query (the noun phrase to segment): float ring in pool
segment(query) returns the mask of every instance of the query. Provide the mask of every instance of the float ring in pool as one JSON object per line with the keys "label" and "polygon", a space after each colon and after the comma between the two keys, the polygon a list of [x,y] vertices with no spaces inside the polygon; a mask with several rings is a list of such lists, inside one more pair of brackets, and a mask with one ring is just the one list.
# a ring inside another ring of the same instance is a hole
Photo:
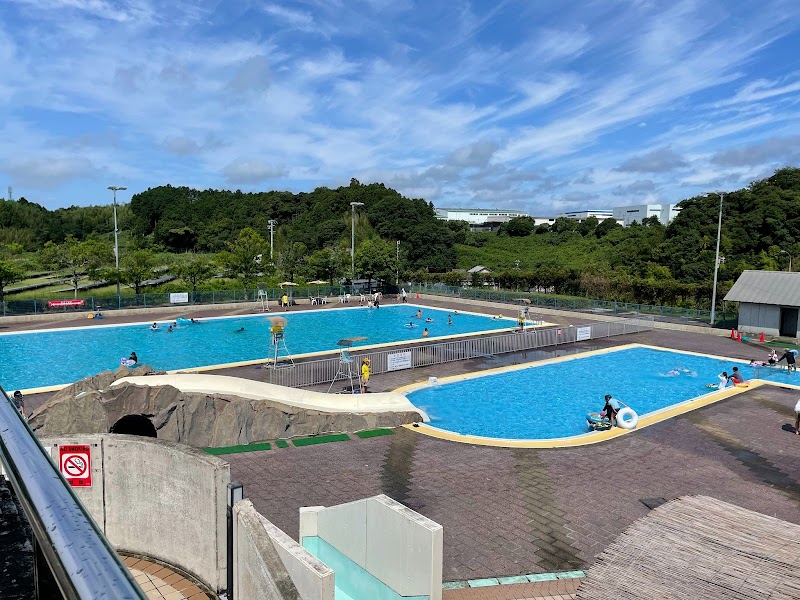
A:
{"label": "float ring in pool", "polygon": [[[616,417],[617,425],[622,428],[628,430],[634,429],[638,423],[638,416],[636,412],[629,407],[624,407],[618,411]],[[627,421],[625,417],[629,417]]]}

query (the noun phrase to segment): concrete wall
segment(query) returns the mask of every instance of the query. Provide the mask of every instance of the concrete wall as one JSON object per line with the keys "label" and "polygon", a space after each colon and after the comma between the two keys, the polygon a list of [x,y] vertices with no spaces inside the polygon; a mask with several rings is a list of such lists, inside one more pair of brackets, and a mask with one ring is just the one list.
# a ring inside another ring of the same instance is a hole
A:
{"label": "concrete wall", "polygon": [[748,303],[742,302],[739,308],[739,328],[742,332],[749,333],[759,333],[763,331],[767,336],[778,336],[780,328],[780,307],[776,305],[771,305]]}
{"label": "concrete wall", "polygon": [[235,503],[234,512],[234,589],[233,600],[249,600],[261,598],[316,600],[334,600],[334,572],[256,511],[249,499]]}
{"label": "concrete wall", "polygon": [[51,449],[51,455],[58,464],[58,444],[90,444],[92,448],[92,487],[73,489],[113,546],[119,550],[148,556],[176,566],[194,576],[214,591],[226,588],[226,489],[230,479],[229,466],[225,461],[181,444],[140,437],[107,434],[103,435],[70,435],[42,439],[42,444]]}
{"label": "concrete wall", "polygon": [[361,567],[403,596],[428,596],[433,600],[441,600],[442,592],[443,530],[440,525],[384,495],[332,507],[308,507],[300,511],[300,540],[308,536],[318,536],[324,540]]}

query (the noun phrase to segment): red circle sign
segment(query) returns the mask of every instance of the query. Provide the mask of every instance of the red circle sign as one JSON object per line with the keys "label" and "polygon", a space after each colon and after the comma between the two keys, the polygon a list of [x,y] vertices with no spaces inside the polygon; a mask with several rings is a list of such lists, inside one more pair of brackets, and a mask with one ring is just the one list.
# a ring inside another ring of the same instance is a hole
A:
{"label": "red circle sign", "polygon": [[79,454],[68,454],[62,457],[62,469],[65,474],[70,477],[83,477],[86,475],[88,468],[88,462],[84,456]]}

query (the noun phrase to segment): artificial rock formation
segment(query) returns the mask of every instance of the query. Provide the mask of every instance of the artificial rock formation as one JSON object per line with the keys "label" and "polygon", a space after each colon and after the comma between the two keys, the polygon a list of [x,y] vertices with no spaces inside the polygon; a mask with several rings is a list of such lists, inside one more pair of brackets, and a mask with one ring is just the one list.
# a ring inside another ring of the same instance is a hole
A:
{"label": "artificial rock formation", "polygon": [[127,376],[155,374],[149,366],[143,366],[132,370],[123,367],[82,380],[59,391],[31,415],[29,423],[38,436],[80,433],[107,433],[118,419],[129,414],[143,414],[152,421],[161,439],[183,443],[196,447],[217,447],[251,443],[260,441],[337,432],[351,432],[382,427],[391,427],[421,421],[420,415],[415,412],[359,413],[335,413],[294,407],[270,400],[255,400],[214,394],[184,393],[172,386],[150,387],[127,384],[111,387],[113,381]]}

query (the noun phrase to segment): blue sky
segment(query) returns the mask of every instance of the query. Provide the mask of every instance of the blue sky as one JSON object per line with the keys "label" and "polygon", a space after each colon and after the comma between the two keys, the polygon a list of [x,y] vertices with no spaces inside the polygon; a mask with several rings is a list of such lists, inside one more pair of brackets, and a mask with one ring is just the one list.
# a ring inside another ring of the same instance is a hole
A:
{"label": "blue sky", "polygon": [[117,198],[125,203],[132,193],[163,184],[210,188],[309,191],[316,187],[347,185],[352,176],[365,183],[378,180],[410,197],[422,197],[438,206],[516,208],[547,216],[559,211],[681,199],[714,189],[738,189],[784,165],[800,166],[800,2],[779,0],[534,2],[529,0],[488,2],[385,0],[307,0],[291,2],[144,0],[0,0],[0,188],[48,207],[111,203],[110,184],[128,186]]}

